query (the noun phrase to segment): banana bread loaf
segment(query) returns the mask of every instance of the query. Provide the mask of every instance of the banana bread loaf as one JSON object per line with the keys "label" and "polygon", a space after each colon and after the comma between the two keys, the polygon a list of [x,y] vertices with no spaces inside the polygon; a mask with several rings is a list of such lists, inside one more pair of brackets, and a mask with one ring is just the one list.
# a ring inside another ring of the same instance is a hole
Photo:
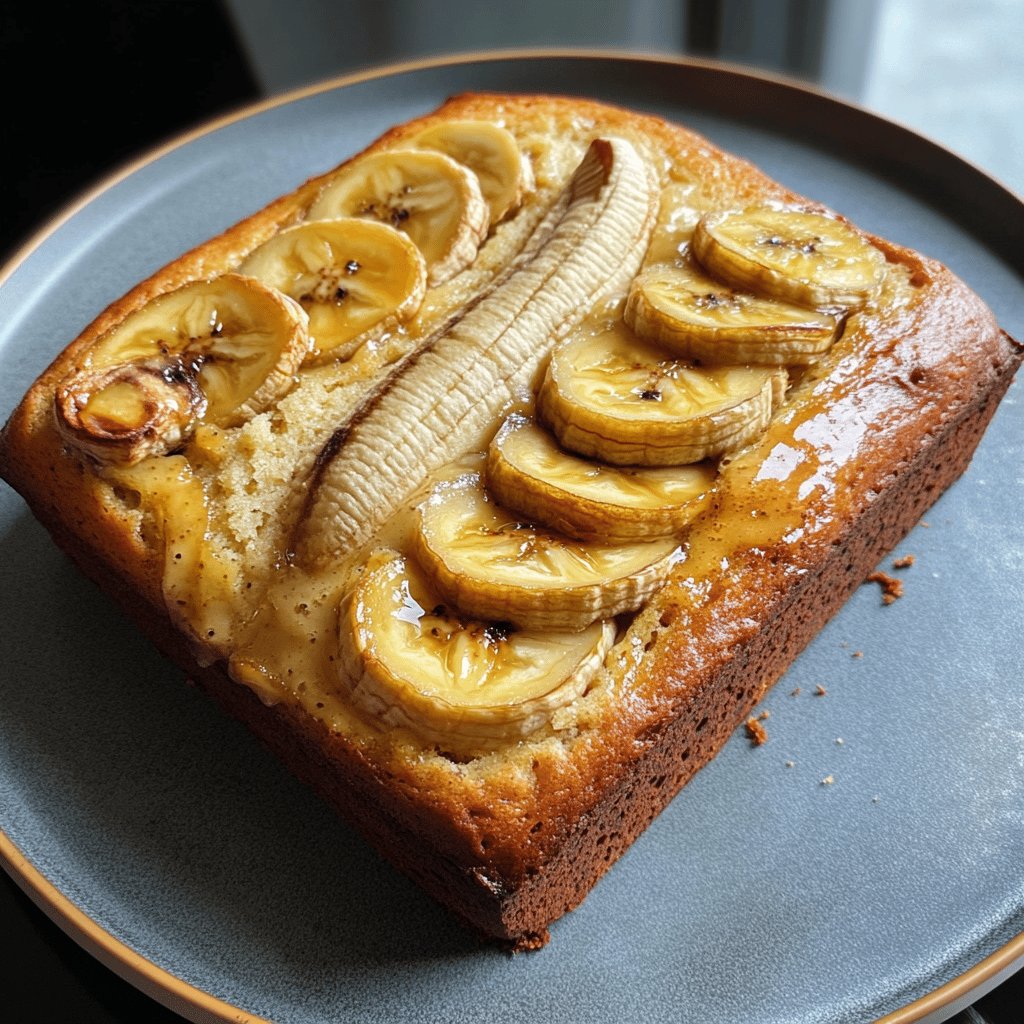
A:
{"label": "banana bread loaf", "polygon": [[573,907],[734,729],[863,578],[964,468],[1023,356],[976,295],[937,262],[865,233],[681,127],[605,105],[553,97],[469,95],[387,133],[367,150],[158,271],[101,314],[40,376],[0,436],[0,469],[71,558],[114,597],[157,645],[403,870],[477,931],[522,949],[544,943],[550,922]]}

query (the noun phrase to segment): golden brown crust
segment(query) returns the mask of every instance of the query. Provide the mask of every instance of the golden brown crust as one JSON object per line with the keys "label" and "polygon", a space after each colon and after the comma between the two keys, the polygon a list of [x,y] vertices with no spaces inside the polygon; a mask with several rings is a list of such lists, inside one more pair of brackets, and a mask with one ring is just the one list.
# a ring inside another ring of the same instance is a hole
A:
{"label": "golden brown crust", "polygon": [[[712,573],[699,600],[681,572],[634,623],[607,693],[557,751],[539,744],[534,753],[508,754],[515,771],[472,770],[453,760],[424,765],[384,739],[346,738],[287,701],[268,708],[249,690],[231,681],[222,665],[201,668],[170,621],[162,594],[163,554],[115,489],[62,449],[51,412],[54,391],[96,337],[157,295],[231,268],[276,231],[297,219],[329,175],[323,175],[170,264],[106,309],[42,374],[0,435],[0,469],[80,567],[114,595],[161,648],[410,875],[480,931],[526,948],[543,942],[548,922],[576,904],[690,776],[708,761],[810,638],[964,467],[1023,354],[998,328],[984,304],[943,266],[876,238],[890,263],[905,268],[905,297],[887,316],[851,316],[841,346],[796,389],[803,424],[817,423],[825,449],[838,426],[829,417],[852,416],[867,425],[841,463],[819,459],[820,486],[803,501],[800,536],[739,550],[728,572]],[[717,201],[737,204],[771,197],[819,209],[681,127],[583,100],[469,95],[452,99],[434,115],[389,131],[367,151],[385,147],[426,126],[454,117],[546,121],[584,135],[598,130],[645,140]],[[762,446],[797,442],[780,427]]]}

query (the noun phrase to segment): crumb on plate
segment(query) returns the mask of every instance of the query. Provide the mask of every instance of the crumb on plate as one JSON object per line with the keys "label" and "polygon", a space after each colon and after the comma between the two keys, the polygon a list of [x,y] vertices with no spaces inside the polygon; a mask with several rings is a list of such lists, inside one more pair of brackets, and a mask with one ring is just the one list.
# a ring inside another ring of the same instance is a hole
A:
{"label": "crumb on plate", "polygon": [[882,598],[883,604],[888,605],[903,596],[904,586],[902,581],[884,572],[876,571],[869,574],[866,578],[866,582],[874,582],[880,584],[882,591]]}
{"label": "crumb on plate", "polygon": [[759,719],[750,716],[745,723],[745,728],[753,746],[759,746],[764,744],[768,738],[767,733]]}

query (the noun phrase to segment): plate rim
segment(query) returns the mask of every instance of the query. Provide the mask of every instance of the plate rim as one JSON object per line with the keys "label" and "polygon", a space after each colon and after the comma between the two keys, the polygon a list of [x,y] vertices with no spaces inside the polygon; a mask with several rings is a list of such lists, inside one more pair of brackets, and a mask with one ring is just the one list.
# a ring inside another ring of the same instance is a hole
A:
{"label": "plate rim", "polygon": [[[727,62],[673,54],[609,48],[519,47],[465,51],[410,59],[363,68],[302,86],[241,106],[170,137],[116,167],[60,207],[9,253],[0,267],[0,288],[33,253],[79,212],[121,182],[166,155],[220,129],[263,113],[319,94],[378,79],[438,68],[499,60],[516,61],[544,59],[625,61],[690,68],[771,85],[838,106],[932,147],[1009,198],[1024,205],[1024,197],[978,165],[933,138],[902,123],[808,83],[768,71]],[[92,919],[38,869],[0,826],[0,866],[41,911],[78,944],[117,975],[174,1012],[198,1022],[216,1021],[228,1024],[273,1024],[180,978],[140,954]],[[908,1004],[877,1019],[876,1024],[913,1024],[924,1020],[943,1021],[954,1003],[975,992],[976,998],[1002,978],[1024,967],[1024,930],[970,968]]]}
{"label": "plate rim", "polygon": [[11,878],[39,909],[67,935],[92,956],[124,980],[172,1011],[196,1021],[221,1021],[233,1024],[274,1024],[217,997],[186,981],[137,952],[90,917],[36,868],[7,834],[0,828],[0,864]]}

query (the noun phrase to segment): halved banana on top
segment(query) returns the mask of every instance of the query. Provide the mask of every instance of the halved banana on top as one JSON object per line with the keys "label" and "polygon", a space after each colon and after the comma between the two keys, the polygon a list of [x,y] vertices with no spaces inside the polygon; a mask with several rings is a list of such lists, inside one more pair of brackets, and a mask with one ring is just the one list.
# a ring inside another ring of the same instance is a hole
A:
{"label": "halved banana on top", "polygon": [[701,264],[714,275],[737,287],[813,307],[826,306],[859,307],[873,297],[881,287],[886,268],[885,256],[856,230],[829,216],[793,209],[763,206],[709,213],[698,223],[693,238],[693,249]]}
{"label": "halved banana on top", "polygon": [[494,225],[520,204],[524,193],[532,186],[532,172],[515,139],[509,131],[491,122],[475,120],[439,122],[402,143],[413,148],[435,150],[446,154],[475,173],[490,211],[490,224]]}
{"label": "halved banana on top", "polygon": [[488,498],[477,474],[471,474],[437,486],[418,510],[418,528],[414,537],[415,555],[446,598],[467,613],[492,621],[507,621],[527,629],[580,630],[601,619],[639,608],[665,579],[680,556],[676,539],[660,539],[644,542],[605,544],[576,540],[524,522]]}
{"label": "halved banana on top", "polygon": [[699,367],[670,356],[662,349],[636,338],[619,319],[597,331],[578,331],[554,353],[538,396],[538,414],[566,449],[616,465],[662,466],[695,463],[748,444],[766,428],[773,409],[781,402],[788,381],[785,369],[749,366]]}
{"label": "halved banana on top", "polygon": [[385,725],[409,727],[437,742],[489,740],[525,736],[543,725],[555,710],[578,697],[600,668],[616,634],[612,621],[596,622],[580,632],[520,631],[505,623],[489,623],[467,618],[442,603],[414,563],[387,549],[371,555],[350,596],[339,608],[339,650],[344,683],[351,688],[352,701]]}
{"label": "halved banana on top", "polygon": [[411,318],[421,305],[426,289],[426,265],[418,248],[407,235],[383,223],[352,217],[318,221],[307,221],[281,231],[249,255],[239,272],[255,277],[298,301],[309,315],[309,331],[313,347],[309,359],[316,362],[349,357],[361,343]]}
{"label": "halved banana on top", "polygon": [[718,469],[710,463],[668,468],[610,467],[563,451],[549,434],[528,419],[515,413],[505,421],[490,445],[486,470],[487,488],[501,505],[530,520],[572,537],[590,540],[627,541],[677,535],[701,512],[714,489]]}
{"label": "halved banana on top", "polygon": [[168,453],[186,442],[198,420],[224,427],[236,426],[271,407],[294,383],[295,373],[309,349],[308,317],[296,302],[250,277],[227,273],[211,280],[194,282],[153,299],[96,341],[86,352],[77,370],[62,383],[55,398],[58,427],[67,442],[103,461],[132,464],[149,455]]}
{"label": "halved banana on top", "polygon": [[807,363],[831,347],[839,328],[839,320],[830,314],[736,290],[717,282],[688,262],[650,267],[634,280],[624,312],[624,320],[639,337],[662,344],[676,355],[710,364],[733,364],[791,365]]}
{"label": "halved banana on top", "polygon": [[428,284],[435,285],[449,279],[471,263],[488,232],[490,211],[475,174],[445,154],[430,150],[396,149],[379,152],[358,160],[327,183],[309,211],[309,219],[328,219],[342,217],[361,217],[383,222],[406,233],[419,248],[427,264]]}

